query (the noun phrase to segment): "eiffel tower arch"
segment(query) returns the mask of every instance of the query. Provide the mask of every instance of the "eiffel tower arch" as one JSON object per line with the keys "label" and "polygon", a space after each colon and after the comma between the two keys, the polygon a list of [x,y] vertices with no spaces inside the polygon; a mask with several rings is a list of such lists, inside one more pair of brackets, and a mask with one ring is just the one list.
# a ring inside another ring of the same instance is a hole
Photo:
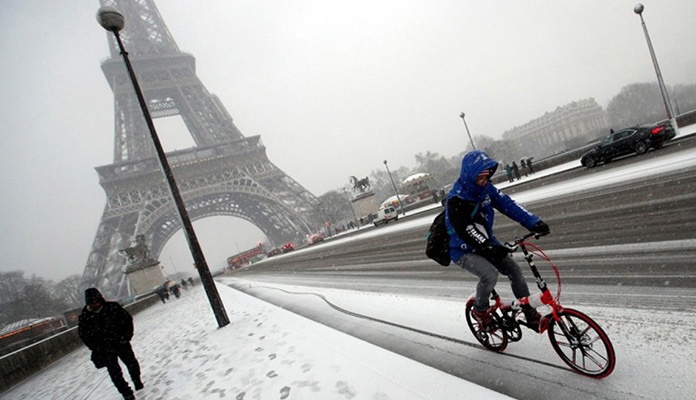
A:
{"label": "eiffel tower arch", "polygon": [[[191,221],[213,216],[232,216],[252,222],[275,244],[301,240],[317,225],[312,213],[318,202],[316,197],[282,171],[269,160],[259,136],[244,137],[218,98],[207,90],[195,73],[195,57],[180,51],[152,0],[100,0],[101,5],[114,7],[124,15],[126,22],[121,34],[153,119],[180,115],[195,144],[192,148],[166,153]],[[83,274],[83,283],[99,287],[113,296],[125,296],[124,273],[125,260],[118,251],[127,247],[136,233],[145,235],[152,258],[157,259],[167,241],[182,227],[177,210],[165,180],[145,121],[114,36],[107,33],[111,56],[100,64],[115,98],[115,146],[113,164],[96,167],[100,184],[106,193],[107,201]]]}

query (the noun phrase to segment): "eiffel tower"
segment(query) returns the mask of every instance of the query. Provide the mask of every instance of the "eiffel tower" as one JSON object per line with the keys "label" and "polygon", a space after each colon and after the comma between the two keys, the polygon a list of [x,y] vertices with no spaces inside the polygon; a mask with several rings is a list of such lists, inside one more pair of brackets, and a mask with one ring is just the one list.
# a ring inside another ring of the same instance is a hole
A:
{"label": "eiffel tower", "polygon": [[[180,51],[152,0],[100,0],[101,5],[114,7],[124,15],[126,22],[121,34],[153,119],[180,115],[195,143],[195,147],[166,153],[192,222],[210,216],[233,216],[252,222],[275,244],[299,240],[312,231],[311,226],[316,226],[312,212],[318,203],[316,197],[270,162],[259,136],[244,137],[218,98],[207,90],[195,73],[195,57]],[[182,227],[177,210],[166,183],[145,121],[114,36],[107,32],[111,57],[101,63],[101,67],[114,94],[115,106],[115,147],[113,164],[96,167],[100,183],[107,195],[107,201],[82,278],[84,284],[98,287],[115,297],[127,295],[123,269],[126,261],[119,253],[138,234],[145,235],[151,257],[157,259],[167,241]]]}

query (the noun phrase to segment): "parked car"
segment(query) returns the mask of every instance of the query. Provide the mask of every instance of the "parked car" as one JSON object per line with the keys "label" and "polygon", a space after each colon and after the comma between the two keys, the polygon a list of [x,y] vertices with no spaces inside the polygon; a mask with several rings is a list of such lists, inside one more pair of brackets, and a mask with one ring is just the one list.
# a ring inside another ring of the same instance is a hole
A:
{"label": "parked car", "polygon": [[584,154],[581,158],[582,165],[588,168],[592,168],[600,163],[609,163],[615,158],[631,153],[644,154],[651,148],[660,148],[667,141],[675,137],[676,133],[669,123],[661,124],[642,125],[628,128],[612,133],[600,142],[598,146]]}
{"label": "parked car", "polygon": [[295,249],[293,243],[285,243],[281,248],[282,253],[285,253],[296,250]]}

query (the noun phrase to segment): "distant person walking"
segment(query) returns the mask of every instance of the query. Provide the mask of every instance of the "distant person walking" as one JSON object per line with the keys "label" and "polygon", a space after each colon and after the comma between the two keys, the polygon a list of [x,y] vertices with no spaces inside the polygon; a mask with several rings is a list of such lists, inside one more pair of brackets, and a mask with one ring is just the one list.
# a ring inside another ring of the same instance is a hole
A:
{"label": "distant person walking", "polygon": [[134,329],[132,316],[120,305],[116,302],[106,301],[97,288],[90,288],[85,291],[85,305],[79,317],[78,328],[78,335],[87,347],[92,351],[91,359],[97,369],[106,367],[112,382],[125,400],[135,400],[134,392],[123,377],[121,368],[118,362],[119,358],[126,366],[136,391],[144,388],[140,375],[140,367],[130,344]]}
{"label": "distant person walking", "polygon": [[519,167],[517,166],[516,162],[513,161],[511,168],[515,178],[518,180],[522,179],[521,178],[519,171]]}
{"label": "distant person walking", "polygon": [[510,182],[512,183],[514,181],[512,173],[512,169],[509,164],[506,164],[504,168],[506,175],[509,181]]}
{"label": "distant person walking", "polygon": [[527,166],[529,170],[530,173],[533,174],[535,173],[533,168],[532,163],[533,157],[527,159]]}
{"label": "distant person walking", "polygon": [[177,299],[181,297],[181,292],[179,283],[173,282],[170,288],[170,291]]}
{"label": "distant person walking", "polygon": [[523,172],[526,178],[528,175],[528,171],[526,161],[525,159],[521,159],[520,165],[521,165],[522,172]]}
{"label": "distant person walking", "polygon": [[159,286],[155,291],[158,296],[163,304],[167,302],[166,301],[169,297],[168,292],[164,286]]}

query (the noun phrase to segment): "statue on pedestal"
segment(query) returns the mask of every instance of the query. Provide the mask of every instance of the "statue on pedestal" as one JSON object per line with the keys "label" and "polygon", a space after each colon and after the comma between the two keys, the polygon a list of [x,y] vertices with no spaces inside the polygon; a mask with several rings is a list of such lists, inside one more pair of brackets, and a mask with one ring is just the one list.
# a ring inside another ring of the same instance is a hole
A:
{"label": "statue on pedestal", "polygon": [[362,179],[358,179],[354,176],[350,176],[349,179],[353,187],[352,188],[355,195],[353,200],[350,201],[353,205],[361,220],[377,210],[378,208],[374,198],[375,198],[375,193],[371,189],[371,185],[368,176]]}
{"label": "statue on pedestal", "polygon": [[164,280],[163,272],[159,262],[150,257],[149,249],[146,243],[145,235],[137,234],[131,243],[131,247],[118,250],[119,254],[126,258],[126,264],[123,269],[128,281],[128,295],[137,295],[150,292],[156,287],[162,284]]}
{"label": "statue on pedestal", "polygon": [[149,255],[149,249],[146,243],[145,235],[141,234],[135,236],[135,240],[131,243],[131,247],[120,249],[119,253],[125,256],[127,260],[127,267],[133,267],[147,264],[148,265],[156,261],[151,259]]}
{"label": "statue on pedestal", "polygon": [[359,180],[354,176],[350,176],[350,182],[353,186],[353,190],[356,194],[357,195],[362,194],[367,192],[371,189],[371,185],[368,177]]}

